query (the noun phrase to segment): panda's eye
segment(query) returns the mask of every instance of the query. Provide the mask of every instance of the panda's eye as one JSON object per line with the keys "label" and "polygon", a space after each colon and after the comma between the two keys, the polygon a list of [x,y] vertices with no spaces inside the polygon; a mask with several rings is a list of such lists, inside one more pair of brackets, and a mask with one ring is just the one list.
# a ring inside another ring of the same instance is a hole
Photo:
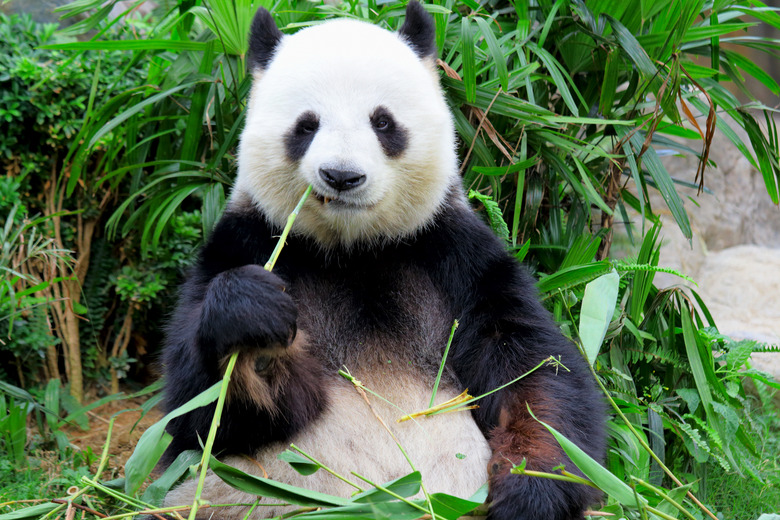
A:
{"label": "panda's eye", "polygon": [[299,134],[311,134],[316,132],[318,128],[318,123],[315,121],[304,121],[299,124],[297,129]]}
{"label": "panda's eye", "polygon": [[377,106],[370,116],[370,123],[375,134],[386,155],[392,159],[401,155],[406,147],[408,142],[408,133],[402,124],[398,122],[388,108],[384,106]]}
{"label": "panda's eye", "polygon": [[373,120],[373,125],[376,130],[383,131],[388,130],[391,124],[389,120],[385,118],[381,118],[374,121]]}
{"label": "panda's eye", "polygon": [[319,127],[319,120],[315,113],[307,112],[300,116],[296,122],[295,130],[295,134],[300,136],[305,135],[310,135],[316,133]]}

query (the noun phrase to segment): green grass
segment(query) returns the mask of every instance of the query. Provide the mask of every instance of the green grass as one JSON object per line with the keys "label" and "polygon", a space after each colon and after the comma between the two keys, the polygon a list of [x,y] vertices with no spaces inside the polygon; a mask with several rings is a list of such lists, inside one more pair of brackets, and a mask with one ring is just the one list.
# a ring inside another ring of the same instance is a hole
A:
{"label": "green grass", "polygon": [[[89,474],[89,468],[81,463],[79,454],[69,459],[60,457],[59,453],[52,451],[37,451],[27,457],[26,464],[22,467],[16,468],[9,460],[0,458],[0,505],[12,501],[43,499],[50,499],[54,497],[66,495],[69,487],[79,484],[81,477]],[[9,512],[5,507],[0,507],[0,513]]]}
{"label": "green grass", "polygon": [[758,471],[767,478],[764,482],[732,472],[726,473],[715,463],[709,463],[707,468],[706,491],[706,501],[714,507],[725,519],[746,520],[755,519],[765,513],[780,514],[780,415],[775,407],[770,405],[760,411],[755,420],[762,428],[762,434],[753,438],[761,456]]}
{"label": "green grass", "polygon": [[715,511],[722,514],[724,519],[745,520],[755,519],[765,513],[780,513],[780,486],[775,483],[764,483],[732,473],[724,473],[717,464],[711,464],[708,468],[708,503],[713,505]]}

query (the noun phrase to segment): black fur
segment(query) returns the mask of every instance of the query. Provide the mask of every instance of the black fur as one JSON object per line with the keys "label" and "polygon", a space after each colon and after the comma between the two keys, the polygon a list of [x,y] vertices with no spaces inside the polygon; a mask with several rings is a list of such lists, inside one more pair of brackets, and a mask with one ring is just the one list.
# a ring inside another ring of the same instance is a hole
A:
{"label": "black fur", "polygon": [[[461,386],[475,396],[506,383],[551,355],[559,356],[570,372],[545,368],[482,401],[473,414],[495,453],[491,462],[491,519],[568,520],[582,518],[582,511],[598,497],[592,488],[544,479],[534,479],[508,474],[511,464],[526,459],[529,469],[548,471],[563,463],[569,471],[577,471],[543,427],[527,416],[526,402],[540,419],[548,422],[598,460],[604,456],[603,407],[584,360],[573,345],[564,338],[536,298],[533,281],[509,255],[487,227],[464,206],[450,203],[437,215],[432,225],[403,242],[324,252],[306,237],[291,236],[272,275],[261,271],[279,233],[258,211],[246,209],[228,210],[216,228],[181,293],[178,309],[169,329],[165,358],[168,409],[173,409],[221,378],[216,358],[232,351],[288,342],[295,329],[295,305],[298,309],[297,327],[309,337],[308,349],[315,361],[304,363],[297,378],[291,376],[276,402],[281,413],[275,416],[242,401],[228,402],[215,447],[223,452],[248,452],[273,440],[287,439],[316,418],[327,402],[320,383],[325,374],[361,355],[360,339],[370,337],[377,343],[416,345],[396,336],[416,333],[426,327],[403,301],[409,272],[434,288],[444,315],[461,319],[448,362]],[[214,409],[200,409],[171,423],[168,429],[174,438],[167,460],[182,450],[197,447],[196,431],[204,439]],[[441,359],[441,351],[429,353],[409,352],[410,357]],[[445,327],[435,335],[446,337]]]}
{"label": "black fur", "polygon": [[293,127],[285,134],[284,139],[285,149],[288,157],[293,163],[302,159],[312,142],[319,128],[319,117],[314,112],[308,111],[300,115],[297,119]]}
{"label": "black fur", "polygon": [[408,145],[408,131],[396,122],[391,112],[385,106],[378,106],[370,116],[372,127],[386,155],[391,158],[395,158],[401,155]]}
{"label": "black fur", "polygon": [[251,24],[249,39],[249,61],[251,69],[259,68],[264,70],[270,63],[274,56],[276,48],[283,36],[283,34],[276,25],[271,14],[265,8],[259,7]]}
{"label": "black fur", "polygon": [[408,3],[406,10],[406,18],[403,24],[399,30],[399,34],[403,36],[408,45],[412,48],[421,59],[436,59],[438,52],[435,41],[436,30],[433,19],[422,6],[419,2],[413,0]]}

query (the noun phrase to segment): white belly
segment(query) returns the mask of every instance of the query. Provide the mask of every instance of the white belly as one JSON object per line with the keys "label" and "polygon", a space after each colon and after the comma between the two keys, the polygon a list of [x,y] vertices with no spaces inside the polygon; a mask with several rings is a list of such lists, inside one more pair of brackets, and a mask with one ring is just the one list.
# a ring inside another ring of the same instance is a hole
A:
{"label": "white belly", "polygon": [[[406,414],[428,408],[432,387],[415,379],[408,371],[396,377],[389,369],[378,382],[366,374],[353,374],[369,388],[395,404],[397,408],[367,392],[371,408],[351,383],[339,377],[329,381],[329,407],[320,418],[290,441],[317,460],[365,489],[371,487],[350,474],[355,472],[378,484],[398,478],[416,470],[421,472],[423,484],[429,493],[442,492],[465,498],[471,496],[487,479],[487,468],[490,452],[487,442],[467,410],[397,423],[396,419]],[[300,475],[288,464],[277,459],[277,455],[289,447],[288,443],[276,443],[263,448],[256,455],[257,462],[241,455],[225,457],[222,461],[253,475],[263,476],[263,469],[269,478],[292,485],[348,498],[356,489],[322,469],[309,476]],[[257,498],[233,489],[210,472],[207,476],[202,498],[214,504],[238,503],[252,504]],[[188,480],[168,494],[165,501],[166,506],[192,504],[196,485],[195,480]],[[242,519],[250,507],[236,507],[203,509],[204,516],[212,515],[224,519]],[[252,518],[267,518],[279,515],[289,509],[276,506],[258,506],[252,514]],[[439,403],[458,395],[453,389],[440,388],[435,402]],[[408,455],[413,468],[374,412],[382,418]],[[278,503],[278,500],[264,499],[261,503]]]}

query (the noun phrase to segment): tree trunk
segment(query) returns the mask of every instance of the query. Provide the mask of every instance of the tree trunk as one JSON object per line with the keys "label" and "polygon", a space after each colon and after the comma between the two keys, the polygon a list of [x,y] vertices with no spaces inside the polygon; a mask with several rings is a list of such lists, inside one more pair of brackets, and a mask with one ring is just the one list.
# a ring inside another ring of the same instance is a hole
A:
{"label": "tree trunk", "polygon": [[[117,358],[121,356],[126,350],[129,344],[131,337],[132,323],[132,319],[134,308],[134,301],[129,301],[128,308],[123,323],[116,337],[111,353],[112,357]],[[119,393],[119,386],[118,375],[113,365],[110,369],[111,377],[111,394]]]}
{"label": "tree trunk", "polygon": [[[80,213],[77,217],[75,263],[72,280],[65,281],[53,285],[52,292],[58,303],[51,306],[55,324],[55,330],[62,341],[67,375],[71,395],[80,403],[83,399],[83,380],[79,332],[79,317],[74,307],[79,304],[82,286],[89,266],[92,239],[98,218],[85,220]],[[58,214],[62,209],[64,198],[65,182],[57,189],[57,172],[53,169],[46,196],[46,206],[49,215],[56,215],[51,218],[54,229],[55,246],[60,249],[66,249],[61,233],[61,218]],[[56,271],[63,275],[68,272],[68,265],[61,259],[52,268],[51,275],[54,279]]]}

